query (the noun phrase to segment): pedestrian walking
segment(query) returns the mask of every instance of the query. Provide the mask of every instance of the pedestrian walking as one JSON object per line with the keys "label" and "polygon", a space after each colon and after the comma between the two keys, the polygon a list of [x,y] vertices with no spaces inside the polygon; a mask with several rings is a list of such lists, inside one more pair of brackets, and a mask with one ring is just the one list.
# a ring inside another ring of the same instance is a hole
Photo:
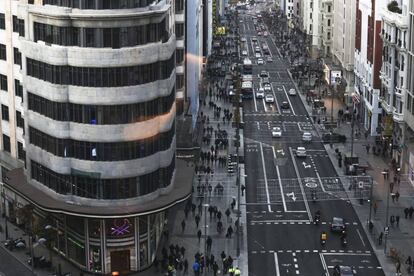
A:
{"label": "pedestrian walking", "polygon": [[212,266],[213,271],[213,275],[216,276],[217,276],[219,268],[218,264],[216,263],[218,262],[214,262]]}
{"label": "pedestrian walking", "polygon": [[398,215],[397,214],[395,218],[396,224],[396,226],[399,227],[400,216]]}
{"label": "pedestrian walking", "polygon": [[382,245],[383,236],[383,232],[381,232],[378,238],[378,245]]}
{"label": "pedestrian walking", "polygon": [[195,216],[196,227],[198,228],[199,227],[200,217],[198,214]]}
{"label": "pedestrian walking", "polygon": [[407,270],[410,274],[412,272],[412,268],[413,262],[411,256],[408,256],[407,261],[406,259],[405,263],[407,266]]}
{"label": "pedestrian walking", "polygon": [[400,194],[398,191],[395,193],[395,199],[397,203],[399,200]]}
{"label": "pedestrian walking", "polygon": [[225,212],[227,219],[227,221],[228,223],[229,219],[231,212],[228,208]]}
{"label": "pedestrian walking", "polygon": [[227,238],[231,238],[233,233],[233,227],[232,229],[231,225],[227,228],[227,232],[226,236]]}
{"label": "pedestrian walking", "polygon": [[182,273],[187,274],[188,274],[188,264],[189,266],[188,261],[189,260],[185,259],[183,264],[184,268],[184,272]]}
{"label": "pedestrian walking", "polygon": [[396,275],[402,275],[401,272],[401,265],[400,260],[397,260],[396,265]]}
{"label": "pedestrian walking", "polygon": [[409,208],[405,208],[404,211],[405,219],[407,219],[409,214]]}
{"label": "pedestrian walking", "polygon": [[395,219],[394,215],[391,215],[390,219],[390,223],[392,227],[394,227]]}
{"label": "pedestrian walking", "polygon": [[198,240],[199,244],[201,239],[202,233],[202,232],[200,229],[197,231]]}
{"label": "pedestrian walking", "polygon": [[[390,184],[390,193],[393,193],[394,183],[395,182],[390,182],[389,186]],[[387,174],[388,174],[388,173],[387,172]],[[387,176],[387,178],[388,178],[388,177]]]}
{"label": "pedestrian walking", "polygon": [[242,184],[241,187],[241,195],[244,196],[244,192],[246,188],[244,184]]}
{"label": "pedestrian walking", "polygon": [[200,264],[196,261],[195,261],[192,266],[194,274],[196,276],[201,275],[199,274],[200,272]]}
{"label": "pedestrian walking", "polygon": [[376,215],[378,207],[378,204],[376,200],[373,205],[374,216],[375,215]]}
{"label": "pedestrian walking", "polygon": [[414,211],[414,207],[412,205],[409,209],[409,218],[411,219],[413,215]]}
{"label": "pedestrian walking", "polygon": [[185,219],[183,219],[181,223],[182,230],[182,234],[185,230],[185,225],[186,227]]}
{"label": "pedestrian walking", "polygon": [[366,153],[369,154],[370,148],[370,144],[368,144],[364,147],[366,147]]}
{"label": "pedestrian walking", "polygon": [[206,242],[207,244],[207,251],[210,252],[211,251],[212,243],[212,239],[209,235]]}
{"label": "pedestrian walking", "polygon": [[396,194],[395,193],[391,193],[392,202],[395,203]]}

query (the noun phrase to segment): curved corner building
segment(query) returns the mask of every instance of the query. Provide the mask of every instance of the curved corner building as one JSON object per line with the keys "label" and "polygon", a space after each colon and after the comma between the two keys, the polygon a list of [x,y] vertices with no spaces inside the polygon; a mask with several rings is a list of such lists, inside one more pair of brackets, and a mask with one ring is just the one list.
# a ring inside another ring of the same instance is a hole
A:
{"label": "curved corner building", "polygon": [[[33,229],[39,236],[47,234],[55,250],[83,270],[105,274],[115,271],[137,271],[147,268],[153,261],[165,222],[165,210],[188,197],[189,189],[177,183],[175,149],[176,83],[175,58],[176,41],[174,32],[175,12],[172,0],[23,0],[10,2],[8,13],[13,16],[13,37],[21,54],[21,68],[17,72],[23,92],[22,105],[24,116],[25,167],[8,172],[5,185],[8,217],[13,220],[13,207],[29,204],[35,207]],[[45,225],[51,225],[52,233],[44,233]]]}

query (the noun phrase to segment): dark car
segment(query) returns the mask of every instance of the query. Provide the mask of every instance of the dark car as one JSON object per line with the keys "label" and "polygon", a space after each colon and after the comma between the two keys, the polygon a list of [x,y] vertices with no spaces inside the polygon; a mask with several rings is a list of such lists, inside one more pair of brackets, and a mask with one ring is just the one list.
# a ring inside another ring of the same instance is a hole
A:
{"label": "dark car", "polygon": [[330,133],[325,133],[322,135],[322,139],[324,143],[331,143],[329,142],[336,143],[345,143],[347,138],[345,135],[332,132],[328,132]]}
{"label": "dark car", "polygon": [[288,102],[287,101],[283,101],[281,105],[281,108],[284,109],[289,109],[290,107]]}
{"label": "dark car", "polygon": [[330,230],[333,232],[340,232],[344,231],[346,227],[345,224],[344,219],[339,217],[333,217],[332,222],[330,222]]}
{"label": "dark car", "polygon": [[334,268],[334,276],[353,276],[355,275],[354,271],[351,267],[347,266],[342,266],[336,265]]}

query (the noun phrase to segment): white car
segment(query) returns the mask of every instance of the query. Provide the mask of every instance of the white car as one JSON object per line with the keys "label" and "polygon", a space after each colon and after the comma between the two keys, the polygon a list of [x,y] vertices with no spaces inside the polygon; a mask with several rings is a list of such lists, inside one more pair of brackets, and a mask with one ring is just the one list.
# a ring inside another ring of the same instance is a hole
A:
{"label": "white car", "polygon": [[273,127],[272,130],[272,137],[275,137],[280,138],[282,135],[282,131],[280,127]]}
{"label": "white car", "polygon": [[305,147],[297,147],[296,154],[297,157],[306,157],[307,155]]}
{"label": "white car", "polygon": [[308,142],[312,141],[312,134],[309,132],[304,132],[302,138],[303,141]]}
{"label": "white car", "polygon": [[258,58],[257,63],[259,65],[263,65],[264,64],[264,60],[262,58]]}
{"label": "white car", "polygon": [[260,99],[264,98],[265,92],[264,94],[264,90],[263,88],[259,88],[258,90],[257,88],[256,94],[256,98]]}
{"label": "white car", "polygon": [[247,39],[244,37],[242,37],[241,40],[241,42],[247,42]]}
{"label": "white car", "polygon": [[274,103],[274,96],[271,94],[266,94],[265,98],[265,102],[268,103]]}
{"label": "white car", "polygon": [[267,57],[266,61],[269,62],[273,62],[272,57],[268,56],[270,57]]}
{"label": "white car", "polygon": [[271,91],[272,89],[270,84],[266,83],[264,86],[264,90],[267,91]]}
{"label": "white car", "polygon": [[261,54],[260,53],[256,53],[255,56],[257,58],[261,58]]}
{"label": "white car", "polygon": [[295,89],[293,88],[289,90],[288,94],[291,96],[295,96],[297,94]]}
{"label": "white car", "polygon": [[260,50],[261,50],[259,46],[256,46],[255,49],[256,52],[260,52]]}
{"label": "white car", "polygon": [[242,52],[242,56],[247,56],[248,54],[247,50],[243,50]]}
{"label": "white car", "polygon": [[264,37],[268,37],[268,32],[266,30],[263,34]]}

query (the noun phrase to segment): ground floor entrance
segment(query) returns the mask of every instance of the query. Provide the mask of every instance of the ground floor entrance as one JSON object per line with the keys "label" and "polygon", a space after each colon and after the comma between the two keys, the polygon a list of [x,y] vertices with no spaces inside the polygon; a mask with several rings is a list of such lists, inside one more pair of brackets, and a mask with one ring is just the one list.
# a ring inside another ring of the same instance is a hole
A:
{"label": "ground floor entrance", "polygon": [[110,253],[111,261],[111,271],[124,272],[130,271],[130,251],[128,250],[123,250],[121,251],[113,251]]}

